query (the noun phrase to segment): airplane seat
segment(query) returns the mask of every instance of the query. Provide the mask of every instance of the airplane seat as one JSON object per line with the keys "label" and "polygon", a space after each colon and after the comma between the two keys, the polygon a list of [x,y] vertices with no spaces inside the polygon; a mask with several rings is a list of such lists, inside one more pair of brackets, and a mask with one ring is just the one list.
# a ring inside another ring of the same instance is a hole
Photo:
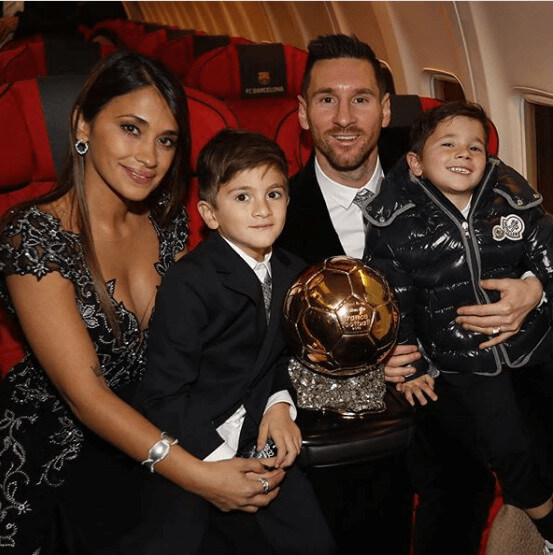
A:
{"label": "airplane seat", "polygon": [[[382,129],[379,141],[379,151],[381,158],[387,167],[391,166],[409,149],[409,129],[414,120],[423,111],[444,103],[440,99],[415,95],[390,95],[392,117],[389,126]],[[290,176],[304,167],[312,151],[312,144],[309,132],[302,129],[298,119],[298,110],[297,106],[285,115],[277,127],[273,138],[279,144],[286,154],[290,169]],[[499,147],[498,133],[494,124],[490,121],[490,134],[488,144],[488,152],[493,155],[497,155]]]}
{"label": "airplane seat", "polygon": [[167,45],[169,43],[182,37],[194,35],[195,31],[191,29],[162,28],[147,33],[141,38],[137,47],[137,51],[145,55],[160,59],[160,53]]}
{"label": "airplane seat", "polygon": [[[147,32],[145,25],[139,22],[122,19],[107,19],[95,24],[89,29],[84,32],[85,39],[88,41],[93,33],[106,29],[116,34],[128,49],[137,50],[141,40]],[[147,28],[151,31],[154,29],[151,26]]]}
{"label": "airplane seat", "polygon": [[[192,170],[195,174],[195,162],[200,151],[210,138],[222,129],[227,128],[237,129],[239,125],[236,116],[222,101],[204,92],[185,86],[184,88],[187,95],[189,111],[191,135],[191,156]],[[192,250],[205,236],[207,229],[197,209],[198,195],[196,179],[194,176],[187,192],[187,196],[185,204],[189,218],[190,235],[188,241],[188,249]]]}
{"label": "airplane seat", "polygon": [[[2,85],[0,89],[0,119],[2,123],[0,130],[0,159],[9,160],[0,176],[0,216],[15,204],[45,193],[53,187],[56,174],[56,160],[60,163],[58,147],[66,136],[69,109],[63,110],[64,103],[71,105],[82,83],[83,77],[74,75],[61,75],[63,76],[43,77]],[[24,353],[19,329],[3,308],[0,308],[0,375],[4,375],[14,363],[21,359]],[[65,86],[60,86],[62,80]],[[51,116],[44,116],[50,112]]]}
{"label": "airplane seat", "polygon": [[301,127],[298,118],[298,107],[296,102],[296,106],[286,113],[276,127],[273,138],[283,150],[286,156],[288,162],[289,176],[292,176],[304,167],[311,153],[313,147],[310,133]]}
{"label": "airplane seat", "polygon": [[[87,75],[74,74],[41,77],[0,85],[0,159],[9,161],[0,174],[0,216],[15,204],[43,194],[51,189],[63,166],[68,146],[68,127],[71,107]],[[191,149],[191,159],[193,167],[200,149],[220,129],[228,127],[239,127],[236,118],[224,103],[201,91],[185,88],[187,94],[192,142]],[[12,323],[0,308],[0,375],[4,374],[23,355],[22,347]],[[190,186],[186,205],[190,218],[190,235],[188,247],[193,248],[202,238],[204,229],[203,222],[196,209],[197,193],[194,181]]]}
{"label": "airplane seat", "polygon": [[36,42],[44,41],[44,36],[40,33],[35,34],[24,37],[17,39],[11,39],[4,44],[0,48],[0,53],[10,50],[16,49],[22,46]]}
{"label": "airplane seat", "polygon": [[232,44],[206,53],[195,60],[188,73],[186,84],[190,86],[204,91],[224,101],[236,115],[242,128],[263,133],[272,138],[279,123],[284,116],[297,105],[296,97],[301,91],[301,82],[307,58],[307,51],[292,46],[279,43],[253,43],[251,44]]}
{"label": "airplane seat", "polygon": [[228,35],[210,35],[205,34],[196,34],[173,39],[161,46],[156,56],[172,70],[184,84],[187,82],[187,76],[190,69],[195,60],[207,52],[232,44],[250,44],[251,40],[239,37],[232,37]]}
{"label": "airplane seat", "polygon": [[115,51],[108,45],[89,42],[82,40],[59,38],[41,38],[41,39],[10,50],[0,52],[0,82],[11,82],[29,79],[40,76],[68,74],[82,74],[87,72],[102,58]]}

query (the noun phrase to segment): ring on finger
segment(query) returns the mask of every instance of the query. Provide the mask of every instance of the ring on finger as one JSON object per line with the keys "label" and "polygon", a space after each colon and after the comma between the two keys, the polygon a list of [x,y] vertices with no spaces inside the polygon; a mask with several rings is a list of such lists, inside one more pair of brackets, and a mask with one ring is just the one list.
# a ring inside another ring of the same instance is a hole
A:
{"label": "ring on finger", "polygon": [[496,336],[500,334],[502,330],[501,327],[502,326],[492,327],[492,336]]}
{"label": "ring on finger", "polygon": [[259,478],[258,480],[262,485],[264,494],[268,494],[270,490],[270,486],[268,480],[265,478]]}

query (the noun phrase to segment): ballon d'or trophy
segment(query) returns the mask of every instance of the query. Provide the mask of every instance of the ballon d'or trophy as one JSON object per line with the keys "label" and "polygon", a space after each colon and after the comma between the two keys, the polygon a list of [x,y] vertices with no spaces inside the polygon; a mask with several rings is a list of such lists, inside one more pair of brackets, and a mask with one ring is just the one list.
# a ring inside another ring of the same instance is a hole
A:
{"label": "ballon d'or trophy", "polygon": [[290,287],[284,302],[284,324],[285,334],[293,355],[289,365],[289,372],[298,396],[298,406],[306,409],[334,411],[345,417],[354,417],[386,410],[384,395],[386,391],[383,360],[395,345],[399,326],[400,314],[394,293],[382,273],[366,265],[360,260],[345,256],[335,256],[309,267]]}

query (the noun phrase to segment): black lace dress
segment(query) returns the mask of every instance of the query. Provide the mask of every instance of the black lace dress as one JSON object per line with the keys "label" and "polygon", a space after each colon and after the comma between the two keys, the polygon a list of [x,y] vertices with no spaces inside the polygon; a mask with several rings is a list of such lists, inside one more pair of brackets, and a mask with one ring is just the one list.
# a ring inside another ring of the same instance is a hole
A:
{"label": "black lace dress", "polygon": [[[57,548],[38,547],[45,544],[59,545],[59,535],[71,534],[66,543],[76,546],[67,550],[76,553],[99,553],[100,549],[81,547],[89,541],[87,533],[99,546],[109,542],[110,535],[117,533],[122,507],[132,505],[132,496],[127,495],[125,481],[129,465],[138,465],[78,423],[69,408],[57,392],[34,356],[27,350],[26,357],[12,368],[0,384],[0,554],[61,553]],[[130,400],[135,386],[143,374],[146,334],[141,331],[136,316],[119,303],[115,307],[122,334],[122,344],[117,342],[100,307],[83,254],[79,235],[63,230],[58,219],[32,206],[17,216],[0,239],[0,298],[9,312],[14,313],[3,276],[14,274],[32,274],[39,279],[51,272],[58,272],[73,283],[79,309],[96,349],[104,376],[111,389],[126,400]],[[175,254],[184,250],[188,232],[186,216],[184,210],[169,227],[161,228],[152,214],[150,218],[159,237],[160,251],[156,269],[162,276],[174,260]],[[112,296],[115,284],[112,280],[107,286]],[[111,518],[118,519],[114,522],[105,522]],[[81,533],[80,526],[88,529]]]}

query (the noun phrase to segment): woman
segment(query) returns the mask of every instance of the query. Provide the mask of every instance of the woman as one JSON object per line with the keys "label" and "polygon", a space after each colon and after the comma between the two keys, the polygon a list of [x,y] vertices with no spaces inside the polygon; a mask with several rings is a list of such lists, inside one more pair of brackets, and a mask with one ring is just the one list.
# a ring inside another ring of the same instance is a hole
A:
{"label": "woman", "polygon": [[[188,178],[189,142],[187,103],[181,84],[160,63],[132,52],[120,51],[102,61],[90,75],[76,101],[72,115],[71,150],[58,185],[51,193],[12,209],[0,225],[0,297],[19,322],[27,342],[26,357],[13,367],[0,385],[0,544],[2,553],[98,553],[134,523],[130,466],[138,466],[121,451],[183,487],[202,495],[224,510],[237,509],[252,511],[270,502],[277,492],[263,495],[258,478],[265,472],[260,462],[240,459],[218,463],[200,462],[167,438],[128,404],[143,372],[148,323],[161,276],[184,251],[188,232],[182,198]],[[272,473],[271,488],[279,483],[283,475]]]}

